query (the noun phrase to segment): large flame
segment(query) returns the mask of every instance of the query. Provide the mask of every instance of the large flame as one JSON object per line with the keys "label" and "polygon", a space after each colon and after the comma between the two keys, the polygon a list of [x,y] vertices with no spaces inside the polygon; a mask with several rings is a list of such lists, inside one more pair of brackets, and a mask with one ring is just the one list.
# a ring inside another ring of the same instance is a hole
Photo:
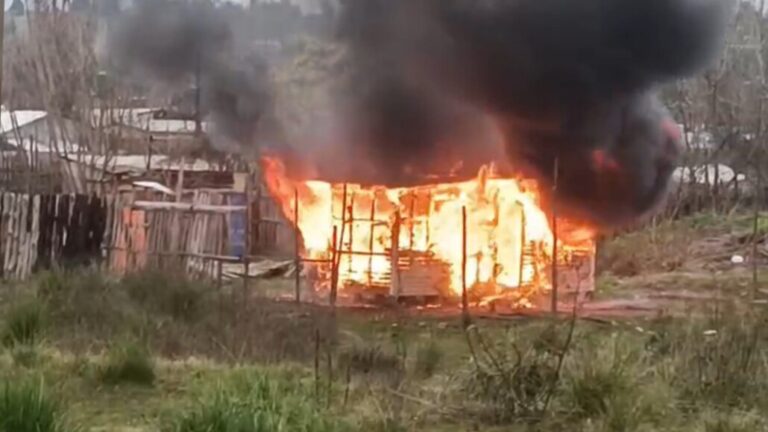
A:
{"label": "large flame", "polygon": [[[413,187],[391,188],[353,184],[335,184],[319,181],[299,181],[289,178],[281,161],[274,158],[265,158],[262,165],[268,189],[282,207],[284,214],[295,224],[295,201],[298,196],[298,228],[303,238],[304,258],[321,261],[333,257],[334,227],[339,238],[339,282],[341,287],[351,284],[370,285],[384,282],[391,275],[392,251],[395,247],[404,254],[427,256],[446,264],[449,270],[447,286],[453,293],[461,293],[463,268],[463,209],[466,209],[466,283],[467,287],[490,286],[498,293],[505,289],[535,284],[543,288],[548,286],[549,276],[538,267],[552,249],[553,237],[548,217],[539,206],[536,183],[509,178],[498,178],[491,166],[483,167],[476,178],[468,181],[441,183]],[[591,242],[593,231],[586,229],[571,229],[575,243]],[[534,255],[533,259],[525,260],[526,251]],[[346,189],[346,208],[343,209]]]}

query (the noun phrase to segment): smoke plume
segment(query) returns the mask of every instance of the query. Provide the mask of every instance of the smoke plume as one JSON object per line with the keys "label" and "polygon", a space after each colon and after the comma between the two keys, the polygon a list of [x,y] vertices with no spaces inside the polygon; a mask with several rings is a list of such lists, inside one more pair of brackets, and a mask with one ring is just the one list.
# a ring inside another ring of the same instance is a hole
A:
{"label": "smoke plume", "polygon": [[[346,86],[351,138],[378,168],[396,178],[406,166],[409,170],[454,150],[442,146],[464,124],[478,120],[478,112],[490,117],[501,135],[510,165],[539,180],[545,191],[553,188],[557,176],[557,203],[561,210],[606,226],[621,224],[647,214],[662,200],[679,155],[678,131],[655,92],[658,85],[691,74],[707,64],[721,44],[729,8],[727,2],[715,0],[343,0],[338,37],[348,46],[352,70]],[[470,140],[461,143],[468,158],[485,151],[488,143]]]}
{"label": "smoke plume", "polygon": [[[558,210],[606,226],[615,226],[648,214],[662,200],[679,155],[679,132],[655,92],[660,85],[698,71],[715,55],[722,40],[729,9],[728,0],[339,0],[336,38],[346,52],[343,70],[333,77],[334,97],[326,110],[335,125],[317,125],[309,136],[314,144],[292,142],[290,154],[314,165],[316,173],[328,180],[405,184],[422,175],[463,167],[466,173],[489,160],[502,161],[516,171],[539,180],[549,206],[555,187]],[[274,94],[268,67],[260,58],[246,55],[236,42],[230,19],[219,6],[180,0],[143,0],[125,17],[111,37],[111,52],[125,64],[139,67],[172,84],[197,73],[202,83],[204,103],[223,141],[240,147],[276,141],[278,128],[273,115]]]}
{"label": "smoke plume", "polygon": [[273,92],[267,63],[255,53],[244,48],[234,32],[237,15],[243,12],[240,7],[220,8],[206,2],[191,2],[183,0],[140,0],[117,24],[110,34],[108,44],[110,54],[120,66],[146,73],[151,77],[173,85],[199,80],[201,107],[211,121],[213,142],[219,148],[234,151],[252,148],[258,139],[272,138],[277,129],[273,111]]}

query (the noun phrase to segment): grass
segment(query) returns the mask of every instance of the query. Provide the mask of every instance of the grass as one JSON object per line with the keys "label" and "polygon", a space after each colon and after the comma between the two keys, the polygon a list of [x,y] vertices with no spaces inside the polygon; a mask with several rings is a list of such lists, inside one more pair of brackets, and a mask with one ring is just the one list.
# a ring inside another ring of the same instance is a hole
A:
{"label": "grass", "polygon": [[204,308],[205,297],[208,292],[203,284],[189,278],[186,272],[180,269],[150,269],[131,273],[122,278],[120,282],[121,287],[133,300],[146,309],[153,309],[158,312],[179,320],[192,321],[200,318]]}
{"label": "grass", "polygon": [[58,403],[48,393],[42,380],[22,380],[20,381],[6,381],[0,390],[0,432],[56,432],[65,431],[62,419],[62,411]]}
{"label": "grass", "polygon": [[438,343],[431,339],[423,343],[418,346],[416,351],[414,368],[417,375],[424,378],[428,378],[432,376],[437,372],[443,361],[444,355],[445,355]]}
{"label": "grass", "polygon": [[154,383],[156,377],[152,357],[147,349],[136,343],[129,343],[119,344],[112,348],[108,354],[106,363],[101,370],[99,376],[102,381],[108,384],[115,384],[126,383],[139,385],[150,386]]}
{"label": "grass", "polygon": [[[455,432],[471,430],[523,432],[573,431],[578,432],[738,432],[768,430],[768,338],[762,332],[768,322],[768,313],[742,304],[745,274],[719,270],[698,279],[691,265],[709,260],[711,251],[698,248],[700,235],[735,235],[737,239],[750,227],[746,220],[699,216],[610,239],[604,252],[613,257],[610,269],[599,277],[600,296],[632,295],[635,281],[653,273],[666,276],[647,280],[667,291],[686,289],[695,282],[734,301],[686,306],[688,315],[578,322],[569,344],[570,322],[537,319],[491,320],[475,317],[469,345],[458,318],[382,311],[338,311],[339,338],[325,334],[327,315],[317,308],[243,297],[238,287],[213,296],[213,288],[170,272],[135,273],[120,279],[107,277],[93,269],[56,270],[38,275],[33,282],[38,305],[17,301],[2,311],[7,350],[0,356],[0,381],[38,385],[45,377],[44,400],[51,402],[58,431],[63,417],[84,430],[193,432],[200,431],[288,431]],[[315,370],[315,334],[320,329],[319,362]],[[46,388],[54,388],[61,399],[51,398]],[[259,290],[270,291],[269,282],[259,282]],[[633,265],[635,270],[623,273],[616,269]],[[743,246],[739,241],[727,243],[728,248]]]}
{"label": "grass", "polygon": [[45,314],[43,305],[38,300],[29,300],[11,308],[7,315],[3,332],[2,339],[3,345],[8,348],[12,348],[20,345],[31,346],[40,341],[44,330]]}
{"label": "grass", "polygon": [[273,376],[252,372],[247,374],[240,373],[224,381],[217,383],[216,387],[210,390],[194,408],[175,414],[166,429],[173,432],[340,432],[350,429],[343,423],[326,414],[310,397],[310,389],[294,375],[277,374]]}

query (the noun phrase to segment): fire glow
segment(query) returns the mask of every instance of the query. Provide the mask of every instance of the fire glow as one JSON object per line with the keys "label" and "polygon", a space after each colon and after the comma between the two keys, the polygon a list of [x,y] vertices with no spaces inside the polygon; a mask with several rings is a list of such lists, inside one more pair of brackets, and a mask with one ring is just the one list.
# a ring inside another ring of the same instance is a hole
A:
{"label": "fire glow", "polygon": [[[392,263],[412,259],[430,267],[430,284],[440,285],[441,294],[450,296],[462,293],[463,258],[463,209],[466,209],[466,286],[486,296],[500,295],[514,288],[531,287],[536,291],[549,288],[551,284],[548,268],[554,239],[547,214],[539,207],[539,196],[535,182],[499,177],[491,166],[484,166],[474,179],[458,182],[435,183],[421,186],[392,188],[354,184],[336,184],[320,181],[299,181],[288,178],[281,160],[266,157],[262,162],[267,187],[291,222],[295,223],[295,202],[298,197],[299,213],[297,226],[303,240],[303,258],[317,262],[333,260],[335,243],[338,251],[338,282],[340,288],[384,286],[392,285]],[[593,247],[591,230],[568,228],[572,235],[558,240],[559,256],[573,249],[588,249]],[[416,279],[423,282],[425,276],[421,274]]]}

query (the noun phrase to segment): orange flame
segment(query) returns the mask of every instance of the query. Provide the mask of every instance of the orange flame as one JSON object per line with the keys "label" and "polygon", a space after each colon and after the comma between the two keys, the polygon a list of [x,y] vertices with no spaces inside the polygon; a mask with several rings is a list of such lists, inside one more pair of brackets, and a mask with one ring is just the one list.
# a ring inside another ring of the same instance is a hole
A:
{"label": "orange flame", "polygon": [[[422,253],[448,265],[447,288],[456,293],[462,292],[462,209],[467,208],[467,251],[466,286],[493,286],[496,294],[507,289],[535,283],[546,286],[549,277],[537,268],[551,247],[553,239],[548,217],[540,207],[535,183],[496,176],[492,166],[485,166],[473,180],[404,188],[366,187],[356,184],[346,184],[347,209],[343,209],[345,185],[318,181],[296,181],[288,178],[281,160],[265,157],[262,162],[266,186],[282,207],[284,214],[294,223],[294,194],[298,195],[299,213],[298,228],[303,238],[305,258],[316,260],[330,259],[333,252],[333,227],[344,234],[338,249],[344,252],[339,267],[340,286],[356,283],[361,285],[382,284],[391,273],[393,247],[408,253]],[[533,245],[539,254],[531,260],[525,260],[526,247]],[[582,228],[576,237],[592,240],[592,231]],[[342,218],[349,222],[342,228]]]}

